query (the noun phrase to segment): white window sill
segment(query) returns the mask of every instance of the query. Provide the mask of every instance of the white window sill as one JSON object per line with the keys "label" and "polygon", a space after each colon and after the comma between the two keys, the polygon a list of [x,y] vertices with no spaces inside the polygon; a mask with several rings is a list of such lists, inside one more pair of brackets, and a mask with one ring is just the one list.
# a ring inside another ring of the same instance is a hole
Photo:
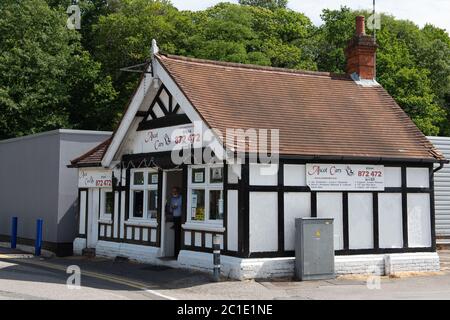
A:
{"label": "white window sill", "polygon": [[100,219],[99,218],[98,223],[103,224],[110,224],[110,226],[113,222],[112,220],[108,219]]}
{"label": "white window sill", "polygon": [[222,226],[213,224],[205,223],[198,223],[188,222],[182,225],[183,230],[184,229],[190,230],[203,231],[216,232],[221,233],[225,231],[225,228]]}
{"label": "white window sill", "polygon": [[128,226],[132,226],[147,227],[151,227],[155,228],[159,225],[158,224],[156,220],[127,220],[129,221],[125,221],[125,225]]}

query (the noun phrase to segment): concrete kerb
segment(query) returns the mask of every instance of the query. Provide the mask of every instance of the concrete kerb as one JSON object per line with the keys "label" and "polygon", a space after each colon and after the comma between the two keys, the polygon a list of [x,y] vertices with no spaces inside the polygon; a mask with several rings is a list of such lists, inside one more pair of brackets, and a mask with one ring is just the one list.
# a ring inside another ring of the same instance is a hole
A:
{"label": "concrete kerb", "polygon": [[[17,244],[16,249],[26,253],[34,254],[35,250],[36,249],[32,246]],[[56,255],[52,252],[47,250],[42,249],[41,252],[41,257],[46,258],[51,258],[55,256]],[[10,246],[11,246],[9,242],[0,242],[0,247],[6,248],[10,248]]]}

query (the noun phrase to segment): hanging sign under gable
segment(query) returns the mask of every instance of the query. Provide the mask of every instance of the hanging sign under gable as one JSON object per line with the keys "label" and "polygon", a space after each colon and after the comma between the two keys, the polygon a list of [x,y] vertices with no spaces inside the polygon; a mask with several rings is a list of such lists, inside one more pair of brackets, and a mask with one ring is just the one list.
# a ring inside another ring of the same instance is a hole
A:
{"label": "hanging sign under gable", "polygon": [[384,179],[384,166],[380,165],[362,165],[340,164],[306,164],[306,184],[314,191],[384,191],[385,186]]}
{"label": "hanging sign under gable", "polygon": [[196,143],[202,143],[201,138],[201,132],[196,131],[193,124],[188,124],[190,125],[167,127],[147,130],[138,132],[131,143],[132,144],[131,151],[133,153],[147,153],[171,151],[177,148],[185,148]]}

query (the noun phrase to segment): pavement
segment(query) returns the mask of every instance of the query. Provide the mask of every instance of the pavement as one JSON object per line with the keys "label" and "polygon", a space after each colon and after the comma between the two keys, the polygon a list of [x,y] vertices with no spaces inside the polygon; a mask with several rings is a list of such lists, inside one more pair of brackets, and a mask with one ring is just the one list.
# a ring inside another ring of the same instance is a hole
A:
{"label": "pavement", "polygon": [[[290,300],[326,300],[346,299],[351,300],[370,299],[450,299],[450,251],[441,251],[442,272],[437,273],[407,276],[399,278],[358,276],[348,277],[339,277],[333,280],[300,282],[296,281],[237,281],[225,280],[218,283],[213,282],[210,274],[185,270],[98,258],[75,257],[61,258],[38,258],[18,250],[0,248],[0,299],[57,299],[142,300],[176,299],[247,300],[271,299]],[[81,272],[79,287],[74,286],[73,273],[66,273],[70,265],[72,270],[79,268]]]}

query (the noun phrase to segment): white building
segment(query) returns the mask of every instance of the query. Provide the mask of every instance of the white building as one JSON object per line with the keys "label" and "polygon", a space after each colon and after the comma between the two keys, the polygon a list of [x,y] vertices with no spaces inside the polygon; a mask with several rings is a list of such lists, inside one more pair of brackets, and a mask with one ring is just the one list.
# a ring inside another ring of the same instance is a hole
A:
{"label": "white building", "polygon": [[[79,235],[74,245],[78,253],[87,248],[95,249],[97,255],[112,257],[125,256],[138,261],[184,267],[208,269],[212,267],[212,239],[217,234],[221,240],[223,273],[234,278],[256,278],[294,275],[294,219],[300,217],[334,217],[336,273],[387,273],[403,271],[439,271],[439,259],[435,249],[433,186],[433,166],[446,161],[381,86],[373,80],[374,56],[376,45],[371,37],[366,35],[358,17],[358,31],[347,50],[349,75],[289,70],[195,59],[159,54],[155,42],[152,47],[152,57],[113,137],[93,150],[71,162],[79,171],[80,208]],[[174,257],[174,235],[171,222],[166,219],[165,201],[172,186],[180,186],[183,191],[183,218],[180,255]],[[270,129],[269,136],[272,164],[266,165],[260,149],[265,135],[263,129]],[[221,137],[230,129],[245,130],[249,146],[238,140]],[[245,162],[237,165],[229,160],[240,153],[245,155]],[[212,151],[218,160],[213,164],[202,156]],[[258,140],[259,148],[254,148],[253,140]],[[186,155],[187,151],[197,152],[194,156]],[[177,157],[181,149],[185,157]],[[209,129],[216,129],[211,137]],[[279,137],[270,139],[278,131]]]}

